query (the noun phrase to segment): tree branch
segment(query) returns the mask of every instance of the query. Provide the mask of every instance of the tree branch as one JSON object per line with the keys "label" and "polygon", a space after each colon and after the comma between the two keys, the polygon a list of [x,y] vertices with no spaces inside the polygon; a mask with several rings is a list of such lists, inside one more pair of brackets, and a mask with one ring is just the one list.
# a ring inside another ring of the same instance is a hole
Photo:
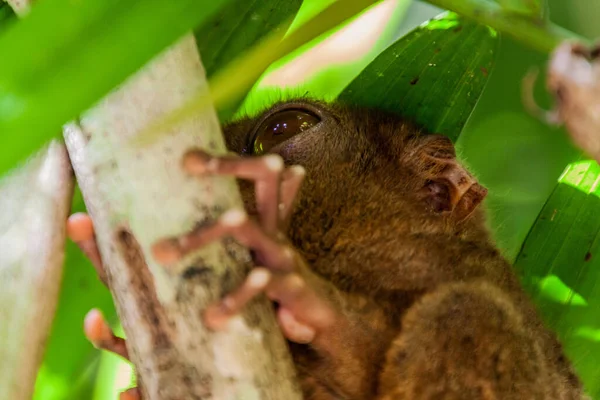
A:
{"label": "tree branch", "polygon": [[144,149],[129,146],[131,141],[146,124],[183,104],[198,92],[208,93],[208,88],[193,36],[188,35],[152,62],[74,123],[65,128],[65,138],[82,193],[96,227],[100,249],[106,266],[108,279],[128,341],[129,352],[140,376],[146,400],[189,399],[301,399],[287,347],[276,323],[271,305],[264,297],[256,301],[232,324],[229,332],[211,333],[203,326],[201,315],[207,305],[241,283],[250,262],[249,253],[231,241],[208,246],[171,269],[166,269],[154,261],[150,254],[151,245],[161,238],[182,234],[197,225],[213,220],[225,210],[243,207],[233,178],[213,177],[197,180],[186,176],[181,167],[182,155],[191,148],[199,147],[215,154],[224,154],[226,150],[214,109],[206,108],[196,111],[195,116]]}

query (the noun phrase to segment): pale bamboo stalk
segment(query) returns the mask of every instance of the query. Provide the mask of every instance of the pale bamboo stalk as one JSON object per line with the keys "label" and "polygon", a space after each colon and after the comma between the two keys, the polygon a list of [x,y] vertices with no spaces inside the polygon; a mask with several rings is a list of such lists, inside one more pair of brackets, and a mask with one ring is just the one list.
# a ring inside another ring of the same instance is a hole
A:
{"label": "pale bamboo stalk", "polygon": [[65,138],[76,175],[88,209],[95,223],[100,250],[106,265],[108,279],[128,341],[128,348],[141,380],[145,400],[188,399],[300,399],[294,368],[285,342],[277,326],[271,305],[264,297],[256,301],[222,333],[210,333],[203,325],[201,317],[204,308],[223,294],[240,284],[250,260],[247,251],[232,241],[216,243],[203,249],[174,267],[166,269],[153,260],[149,249],[154,242],[167,236],[179,235],[206,221],[213,220],[225,210],[243,207],[234,178],[210,177],[200,180],[186,176],[181,167],[182,156],[189,149],[199,147],[215,154],[224,154],[226,150],[214,108],[198,109],[195,116],[148,146],[134,147],[132,138],[149,123],[184,104],[199,92],[207,93],[208,87],[193,36],[187,35],[81,117],[78,122],[65,127]]}

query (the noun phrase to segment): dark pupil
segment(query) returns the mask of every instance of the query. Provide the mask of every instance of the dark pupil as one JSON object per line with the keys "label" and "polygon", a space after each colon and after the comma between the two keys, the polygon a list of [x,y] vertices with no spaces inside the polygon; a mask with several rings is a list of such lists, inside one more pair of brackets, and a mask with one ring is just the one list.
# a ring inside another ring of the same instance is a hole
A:
{"label": "dark pupil", "polygon": [[254,153],[258,154],[266,152],[278,144],[310,128],[320,121],[316,116],[301,110],[287,110],[276,114],[264,121],[257,133],[254,143]]}

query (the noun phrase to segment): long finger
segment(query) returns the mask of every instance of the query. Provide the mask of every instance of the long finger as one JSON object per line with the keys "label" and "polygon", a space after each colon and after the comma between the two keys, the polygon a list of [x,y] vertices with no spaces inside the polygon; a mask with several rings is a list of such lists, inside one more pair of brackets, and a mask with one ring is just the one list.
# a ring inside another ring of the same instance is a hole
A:
{"label": "long finger", "polygon": [[230,156],[214,157],[201,150],[195,150],[185,154],[183,162],[184,167],[190,174],[198,176],[209,174],[230,175],[241,179],[254,180],[257,211],[262,225],[266,232],[273,233],[277,230],[279,217],[278,213],[279,203],[280,181],[284,166],[282,158],[277,155],[269,155],[262,157],[236,157]]}
{"label": "long finger", "polygon": [[250,219],[244,211],[235,209],[225,212],[213,226],[203,227],[181,237],[162,240],[156,243],[152,249],[153,255],[157,261],[165,265],[173,263],[195,250],[226,236],[231,236],[243,245],[247,246],[255,252],[258,263],[272,270],[291,271],[295,261],[293,257],[293,253],[290,248],[266,234],[256,222]]}
{"label": "long finger", "polygon": [[279,231],[286,232],[297,200],[298,194],[305,176],[306,174],[305,169],[299,165],[294,165],[284,170],[281,179],[281,196],[280,194],[281,202],[279,212],[279,217],[280,221],[279,226]]}

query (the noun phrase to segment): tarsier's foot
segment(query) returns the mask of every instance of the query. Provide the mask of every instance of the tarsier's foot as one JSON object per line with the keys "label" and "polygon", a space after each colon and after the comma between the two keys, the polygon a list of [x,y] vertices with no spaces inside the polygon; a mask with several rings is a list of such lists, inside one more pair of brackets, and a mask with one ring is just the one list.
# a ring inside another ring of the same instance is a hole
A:
{"label": "tarsier's foot", "polygon": [[[84,320],[84,333],[86,337],[96,348],[114,353],[129,361],[129,356],[124,339],[116,336],[100,311],[95,308],[89,311]],[[106,284],[106,278],[98,247],[95,241],[93,223],[88,215],[82,213],[78,213],[70,216],[67,222],[67,232],[70,239],[75,242],[91,261],[98,274],[99,279]],[[130,388],[120,394],[119,400],[141,400],[141,394],[137,388]]]}
{"label": "tarsier's foot", "polygon": [[[333,325],[336,315],[334,308],[323,294],[326,288],[319,287],[322,283],[319,278],[311,274],[302,259],[288,242],[282,232],[289,221],[294,202],[304,176],[304,168],[297,166],[284,168],[282,159],[276,155],[247,158],[231,157],[213,157],[201,151],[192,151],[185,156],[183,164],[187,172],[197,176],[209,174],[228,175],[255,182],[256,207],[258,212],[258,221],[252,219],[242,210],[231,210],[223,214],[216,223],[176,238],[162,240],[154,245],[154,257],[161,263],[168,264],[179,259],[188,253],[208,243],[228,235],[253,250],[258,267],[251,271],[241,286],[205,310],[205,323],[210,329],[218,330],[226,328],[228,321],[235,315],[255,296],[264,292],[271,299],[280,304],[277,313],[278,321],[284,334],[289,340],[301,343],[312,342],[322,330]],[[104,269],[95,239],[92,220],[86,214],[75,214],[70,217],[67,226],[68,235],[91,260],[101,280],[106,282]],[[99,312],[92,310],[86,319],[85,330],[87,338],[98,347],[127,357],[124,340],[115,337]]]}

